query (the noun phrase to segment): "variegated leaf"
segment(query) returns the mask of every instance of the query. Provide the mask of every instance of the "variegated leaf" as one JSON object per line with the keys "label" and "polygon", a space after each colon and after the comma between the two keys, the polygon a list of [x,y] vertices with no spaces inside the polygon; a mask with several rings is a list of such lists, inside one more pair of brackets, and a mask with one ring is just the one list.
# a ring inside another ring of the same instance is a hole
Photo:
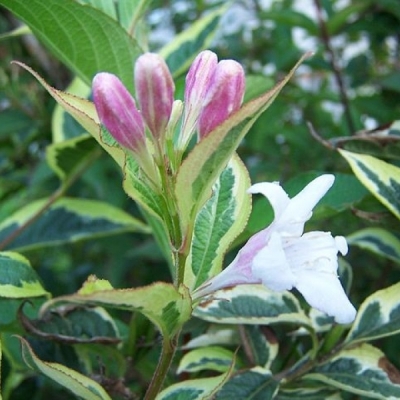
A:
{"label": "variegated leaf", "polygon": [[196,217],[190,253],[186,263],[185,274],[185,284],[190,288],[194,289],[221,271],[223,259],[225,253],[236,236],[244,229],[251,210],[251,196],[245,192],[250,185],[250,180],[247,170],[239,158],[235,155],[212,188],[212,196],[205,204]]}
{"label": "variegated leaf", "polygon": [[345,342],[350,343],[373,340],[379,338],[393,335],[400,332],[400,282],[390,287],[376,292],[367,298],[359,308],[357,316],[347,337]]}
{"label": "variegated leaf", "polygon": [[278,353],[279,347],[279,343],[272,330],[267,326],[249,325],[239,326],[241,332],[242,346],[244,347],[247,357],[251,358],[253,366],[254,365],[260,366],[268,370]]}
{"label": "variegated leaf", "polygon": [[183,372],[187,372],[191,373],[200,371],[209,370],[220,372],[225,372],[229,370],[235,357],[233,351],[217,346],[209,346],[192,350],[186,353],[181,359],[177,370],[177,375]]}
{"label": "variegated leaf", "polygon": [[0,252],[0,297],[11,299],[36,297],[45,296],[49,296],[49,294],[43,287],[37,274],[31,266],[29,261],[20,254],[12,252]]}
{"label": "variegated leaf", "polygon": [[391,211],[398,218],[400,218],[400,198],[399,194],[400,188],[400,168],[368,155],[352,153],[344,150],[338,150],[341,154],[349,163],[353,171],[357,177],[371,193]]}
{"label": "variegated leaf", "polygon": [[288,323],[309,326],[311,323],[301,307],[297,299],[289,292],[274,292],[261,285],[239,285],[235,287],[218,291],[213,294],[212,298],[208,298],[197,306],[194,311],[194,315],[199,318],[218,323],[247,324],[265,325],[277,323]]}
{"label": "variegated leaf", "polygon": [[236,374],[232,377],[229,380],[216,395],[216,400],[230,400],[234,399],[249,400],[272,400],[275,396],[279,387],[279,382],[274,379],[270,371],[260,367],[256,367],[246,371]]}
{"label": "variegated leaf", "polygon": [[179,34],[164,47],[160,50],[159,54],[165,59],[170,70],[175,78],[184,72],[198,53],[208,47],[218,27],[221,16],[226,9],[225,7],[221,7],[207,14],[205,17],[197,19],[190,27]]}
{"label": "variegated leaf", "polygon": [[98,383],[84,375],[62,365],[57,363],[46,362],[39,359],[33,351],[27,341],[21,337],[19,337],[21,344],[23,357],[26,364],[32,369],[45,375],[52,380],[66,388],[79,397],[86,400],[111,400],[110,396],[107,393]]}
{"label": "variegated leaf", "polygon": [[359,247],[391,260],[400,265],[400,240],[394,235],[388,231],[381,228],[373,227],[371,228],[366,228],[358,231],[350,235],[346,238],[349,245]]}
{"label": "variegated leaf", "polygon": [[181,400],[185,399],[196,400],[211,400],[225,382],[226,382],[230,375],[231,371],[229,371],[221,375],[215,377],[189,380],[180,383],[174,384],[170,386],[157,395],[156,400]]}
{"label": "variegated leaf", "polygon": [[344,400],[340,393],[336,392],[334,389],[320,388],[300,388],[298,389],[284,389],[280,390],[278,394],[273,400],[334,400]]}
{"label": "variegated leaf", "polygon": [[[88,239],[127,232],[149,232],[145,224],[123,211],[107,203],[93,200],[68,198],[61,198],[45,210],[42,215],[33,222],[8,244],[8,249],[28,249]],[[0,224],[0,241],[6,241],[17,230],[33,217],[37,215],[47,202],[47,198],[33,202],[19,210]]]}
{"label": "variegated leaf", "polygon": [[183,287],[178,291],[172,284],[162,282],[158,282],[148,286],[132,289],[114,289],[108,281],[98,279],[94,276],[90,276],[79,291],[75,294],[58,297],[46,302],[42,307],[41,311],[41,315],[49,309],[61,302],[68,302],[87,305],[92,305],[132,311],[137,311],[143,314],[156,325],[164,337],[172,337],[190,317],[192,312],[191,301],[187,288]]}
{"label": "variegated leaf", "polygon": [[338,389],[366,397],[384,400],[395,400],[400,398],[400,372],[391,364],[380,350],[368,344],[361,344],[361,345],[342,351],[328,361],[314,369],[311,373],[305,375],[303,379],[322,382]]}

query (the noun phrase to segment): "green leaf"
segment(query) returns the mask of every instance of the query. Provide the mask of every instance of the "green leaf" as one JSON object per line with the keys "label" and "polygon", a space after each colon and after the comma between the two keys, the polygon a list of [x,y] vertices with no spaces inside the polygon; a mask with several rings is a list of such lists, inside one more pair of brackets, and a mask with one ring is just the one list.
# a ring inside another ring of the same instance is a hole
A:
{"label": "green leaf", "polygon": [[199,212],[196,218],[190,252],[187,261],[185,271],[185,283],[188,287],[193,289],[199,286],[208,279],[220,272],[222,268],[223,257],[233,240],[245,228],[251,209],[251,197],[246,191],[251,185],[247,170],[236,154],[231,160],[212,188],[212,196]]}
{"label": "green leaf", "polygon": [[303,13],[292,10],[288,8],[283,9],[274,11],[275,10],[269,10],[265,12],[265,19],[269,19],[273,20],[279,24],[280,26],[285,25],[292,27],[297,27],[304,28],[309,34],[313,36],[318,35],[319,31],[318,26],[315,21],[307,16]]}
{"label": "green leaf", "polygon": [[7,8],[30,27],[32,31],[44,44],[58,58],[89,85],[94,75],[101,70],[116,74],[129,89],[133,91],[133,82],[132,75],[136,58],[142,53],[139,46],[117,22],[102,12],[92,7],[82,5],[72,0],[48,0],[44,1],[40,0],[0,0],[0,4]]}
{"label": "green leaf", "polygon": [[385,229],[379,228],[365,228],[350,235],[346,238],[349,245],[358,247],[372,252],[378,255],[389,259],[400,265],[400,240],[394,235]]}
{"label": "green leaf", "polygon": [[329,36],[333,36],[338,34],[342,30],[344,30],[344,26],[350,23],[350,21],[353,17],[355,18],[359,18],[359,15],[363,13],[366,9],[370,7],[372,2],[371,0],[364,0],[363,2],[355,3],[336,11],[326,20],[326,27],[328,31]]}
{"label": "green leaf", "polygon": [[[28,249],[52,245],[57,245],[68,242],[72,242],[128,232],[147,232],[147,227],[140,221],[123,211],[104,202],[92,200],[68,198],[62,198],[44,210],[40,217],[27,227],[7,246],[11,249]],[[17,230],[24,226],[31,218],[35,218],[48,200],[44,199],[34,202],[22,208],[0,224],[0,241],[5,240]]]}
{"label": "green leaf", "polygon": [[90,135],[81,135],[81,136],[50,145],[46,149],[46,155],[47,161],[51,169],[57,174],[61,181],[65,181],[69,177],[75,172],[78,171],[89,162],[101,154],[97,144]]}
{"label": "green leaf", "polygon": [[62,302],[69,302],[87,305],[93,305],[140,312],[153,322],[158,328],[164,337],[172,337],[190,317],[192,312],[191,301],[188,290],[182,287],[179,291],[171,284],[160,282],[144,287],[133,289],[113,289],[109,282],[105,280],[99,280],[91,275],[84,284],[82,288],[75,294],[59,297],[49,301],[44,304],[41,311],[42,314],[57,303]]}
{"label": "green leaf", "polygon": [[198,53],[208,47],[217,28],[222,14],[226,9],[226,7],[221,7],[194,22],[188,29],[175,36],[173,40],[160,50],[159,54],[165,59],[170,70],[175,78],[184,72]]}
{"label": "green leaf", "polygon": [[215,377],[189,380],[176,384],[170,386],[157,395],[156,400],[211,400],[228,378],[231,371],[229,371],[221,375]]}
{"label": "green leaf", "polygon": [[400,282],[391,287],[375,292],[364,301],[360,307],[355,321],[346,339],[346,343],[351,343],[363,341],[367,341],[396,334],[400,331]]}
{"label": "green leaf", "polygon": [[312,373],[305,375],[303,379],[318,381],[328,385],[333,386],[341,390],[372,398],[386,400],[394,400],[400,398],[400,385],[395,383],[398,382],[399,371],[389,362],[381,351],[371,345],[363,344],[357,347],[342,351],[325,363],[315,368]]}
{"label": "green leaf", "polygon": [[234,352],[219,346],[210,346],[208,347],[204,347],[189,351],[181,358],[177,371],[177,375],[183,372],[187,372],[191,373],[206,370],[210,370],[220,372],[225,372],[230,369],[234,359]]}
{"label": "green leaf", "polygon": [[399,193],[400,189],[400,168],[387,163],[371,156],[353,153],[343,150],[338,150],[341,154],[349,163],[354,173],[367,189],[394,214],[398,218],[400,218],[400,197]]}
{"label": "green leaf", "polygon": [[268,92],[246,104],[226,121],[220,125],[198,143],[189,154],[182,164],[178,172],[176,182],[176,196],[180,213],[182,230],[185,234],[193,223],[198,211],[208,199],[213,185],[233,155],[240,142],[258,117],[267,109],[291,77],[297,67],[310,54],[305,54],[284,79]]}
{"label": "green leaf", "polygon": [[273,399],[276,400],[323,400],[321,399],[328,400],[343,400],[343,397],[337,392],[331,389],[322,388],[305,388],[303,387],[298,389],[285,389],[279,390],[278,395]]}
{"label": "green leaf", "polygon": [[236,287],[217,291],[213,296],[197,306],[194,311],[194,315],[199,318],[217,323],[234,324],[246,324],[265,325],[279,323],[293,323],[291,324],[310,326],[310,321],[301,308],[297,299],[289,292],[274,292],[261,285],[238,285]]}
{"label": "green leaf", "polygon": [[138,1],[124,0],[119,0],[116,4],[118,11],[119,21],[122,27],[125,28],[128,33],[133,33],[134,28],[138,21],[146,11],[151,4],[152,0],[142,0]]}
{"label": "green leaf", "polygon": [[0,297],[13,299],[20,298],[26,298],[42,296],[48,296],[49,294],[43,287],[38,276],[31,266],[28,260],[20,254],[12,252],[0,252]]}
{"label": "green leaf", "polygon": [[45,375],[49,378],[66,388],[77,396],[86,400],[111,400],[111,399],[103,388],[95,381],[63,365],[56,363],[46,362],[39,359],[35,354],[26,340],[19,336],[19,338],[25,363],[32,369]]}
{"label": "green leaf", "polygon": [[273,378],[271,372],[260,367],[256,367],[247,371],[236,374],[228,381],[216,395],[216,400],[230,400],[234,399],[249,400],[266,400],[273,399],[278,390],[279,382]]}
{"label": "green leaf", "polygon": [[116,4],[115,4],[114,0],[77,0],[79,3],[84,4],[88,4],[101,11],[112,18],[116,20],[117,20]]}

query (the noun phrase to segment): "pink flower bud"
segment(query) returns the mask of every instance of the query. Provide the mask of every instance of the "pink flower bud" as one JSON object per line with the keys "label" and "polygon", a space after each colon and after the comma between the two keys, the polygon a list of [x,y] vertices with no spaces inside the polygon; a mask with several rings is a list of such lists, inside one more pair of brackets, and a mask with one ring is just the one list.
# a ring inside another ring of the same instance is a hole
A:
{"label": "pink flower bud", "polygon": [[216,54],[208,50],[201,52],[194,60],[187,74],[185,87],[184,102],[185,107],[181,138],[181,142],[185,145],[189,140],[196,127],[203,102],[205,98],[216,67],[217,67],[218,62]]}
{"label": "pink flower bud", "polygon": [[174,92],[175,86],[170,72],[167,65],[162,57],[154,53],[145,53],[137,59],[135,66],[135,84],[137,97],[143,117],[153,136],[158,139],[164,135],[171,113],[174,97]]}
{"label": "pink flower bud", "polygon": [[133,98],[123,84],[115,75],[108,73],[98,73],[93,80],[93,93],[94,103],[101,122],[119,144],[135,152],[139,152],[141,148],[145,147],[145,128],[142,116],[137,109]]}
{"label": "pink flower bud", "polygon": [[245,76],[242,66],[234,60],[221,60],[218,64],[215,70],[211,81],[208,88],[207,94],[203,102],[203,107],[200,114],[198,123],[199,139],[203,138],[224,121],[233,113],[239,109],[242,103],[245,89]]}

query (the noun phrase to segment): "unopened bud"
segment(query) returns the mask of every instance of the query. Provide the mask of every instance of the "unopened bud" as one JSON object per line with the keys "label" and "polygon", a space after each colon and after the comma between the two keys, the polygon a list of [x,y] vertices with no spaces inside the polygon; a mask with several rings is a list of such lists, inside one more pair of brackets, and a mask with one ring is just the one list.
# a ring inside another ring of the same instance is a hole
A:
{"label": "unopened bud", "polygon": [[93,80],[93,93],[94,103],[101,122],[107,129],[118,143],[134,152],[140,152],[145,145],[145,128],[143,119],[136,107],[135,101],[123,84],[115,75],[103,72],[96,75]]}
{"label": "unopened bud", "polygon": [[135,66],[135,84],[137,97],[142,115],[154,138],[159,139],[164,135],[171,113],[174,98],[174,92],[175,86],[170,72],[167,65],[162,57],[154,53],[145,53],[137,59]]}
{"label": "unopened bud", "polygon": [[242,66],[234,60],[223,60],[218,63],[209,86],[206,97],[204,100],[198,123],[199,139],[202,139],[223,122],[233,113],[239,109],[242,103],[245,89],[245,76]]}

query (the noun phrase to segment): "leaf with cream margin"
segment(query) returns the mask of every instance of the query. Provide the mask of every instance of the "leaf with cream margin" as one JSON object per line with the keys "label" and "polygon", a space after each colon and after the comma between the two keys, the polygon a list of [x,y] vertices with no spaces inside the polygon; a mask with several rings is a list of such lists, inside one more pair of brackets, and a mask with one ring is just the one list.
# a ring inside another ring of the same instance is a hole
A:
{"label": "leaf with cream margin", "polygon": [[216,400],[229,400],[233,399],[250,400],[270,400],[274,399],[279,388],[279,381],[274,378],[269,370],[258,366],[250,369],[242,371],[232,376],[226,384],[222,388],[215,397]]}
{"label": "leaf with cream margin", "polygon": [[76,242],[83,240],[91,240],[96,237],[101,237],[130,232],[148,233],[149,229],[145,224],[124,211],[105,202],[94,200],[63,197],[53,203],[43,211],[49,199],[37,200],[23,207],[0,223],[0,241],[6,241],[17,231],[23,227],[33,218],[40,216],[27,226],[20,234],[7,244],[7,249],[14,249],[23,250]]}
{"label": "leaf with cream margin", "polygon": [[338,150],[340,154],[348,161],[354,173],[364,186],[400,220],[400,198],[399,194],[400,186],[400,168],[369,155],[352,153],[344,150]]}
{"label": "leaf with cream margin", "polygon": [[195,288],[220,272],[222,268],[223,257],[233,241],[242,231],[246,225],[251,209],[251,197],[246,191],[251,185],[247,169],[237,155],[234,155],[212,188],[212,196],[205,204],[196,217],[189,256],[186,262],[184,284],[190,288]]}
{"label": "leaf with cream margin", "polygon": [[259,97],[245,104],[225,121],[211,132],[196,145],[183,162],[178,171],[175,190],[181,223],[182,230],[185,234],[190,231],[199,210],[211,196],[211,188],[235,152],[241,141],[259,116],[267,109],[290,79],[299,65],[306,59],[310,57],[312,53],[306,53],[296,64],[283,80],[276,85],[270,90]]}
{"label": "leaf with cream margin", "polygon": [[192,373],[207,370],[222,372],[229,370],[235,357],[235,352],[219,346],[207,346],[191,350],[185,353],[181,359],[176,373],[180,374],[184,372]]}
{"label": "leaf with cream margin", "polygon": [[314,368],[311,373],[304,375],[302,379],[320,382],[326,385],[332,386],[343,391],[349,392],[364,397],[386,400],[395,400],[400,398],[400,372],[389,361],[380,350],[368,344],[365,343],[350,349],[343,350],[326,362]]}
{"label": "leaf with cream margin", "polygon": [[400,282],[387,288],[377,291],[371,295],[363,302],[358,311],[357,316],[345,341],[347,343],[351,343],[375,340],[380,338],[397,334],[400,332]]}
{"label": "leaf with cream margin", "polygon": [[23,256],[14,252],[0,252],[0,297],[12,299],[23,298],[28,298],[44,296],[49,297],[49,293],[44,289],[36,272],[31,266],[29,261]]}
{"label": "leaf with cream margin", "polygon": [[311,326],[311,322],[302,309],[299,302],[294,295],[289,292],[274,292],[261,285],[250,284],[252,285],[243,284],[230,288],[219,290],[198,305],[195,309],[193,315],[201,319],[222,324],[242,324],[265,325],[280,323],[288,323],[307,327]]}
{"label": "leaf with cream margin", "polygon": [[114,289],[107,280],[98,279],[91,275],[76,294],[57,297],[44,303],[40,312],[41,315],[52,307],[61,302],[73,303],[98,306],[140,312],[155,324],[164,337],[172,337],[190,317],[192,312],[191,299],[188,290],[182,286],[179,291],[171,284],[163,282],[159,282],[143,287],[131,289]]}
{"label": "leaf with cream margin", "polygon": [[400,263],[400,240],[392,233],[384,229],[376,227],[372,227],[359,230],[346,237],[347,242],[351,246],[355,246],[372,252],[382,257],[387,258],[399,265]]}
{"label": "leaf with cream margin", "polygon": [[156,396],[156,400],[181,400],[185,399],[196,400],[210,400],[214,398],[213,396],[217,393],[226,382],[231,374],[231,369],[225,373],[221,375],[209,378],[193,379],[171,385]]}
{"label": "leaf with cream margin", "polygon": [[177,35],[165,46],[158,52],[165,60],[173,76],[176,77],[185,72],[196,55],[208,47],[218,27],[220,19],[226,8],[226,6],[222,6],[198,19],[182,32]]}
{"label": "leaf with cream margin", "polygon": [[18,337],[21,343],[22,355],[26,364],[32,369],[45,375],[57,383],[69,390],[80,398],[87,400],[111,400],[111,398],[103,388],[98,383],[84,375],[62,365],[57,363],[41,361],[33,351],[28,342],[23,337]]}

